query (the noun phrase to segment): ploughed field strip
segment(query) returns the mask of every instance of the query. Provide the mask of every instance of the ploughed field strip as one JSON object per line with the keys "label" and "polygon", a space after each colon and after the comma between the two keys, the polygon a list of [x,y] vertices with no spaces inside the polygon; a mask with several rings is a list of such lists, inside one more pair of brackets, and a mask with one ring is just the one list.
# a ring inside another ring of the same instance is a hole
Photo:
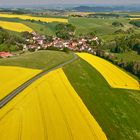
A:
{"label": "ploughed field strip", "polygon": [[86,61],[102,74],[103,78],[104,77],[111,87],[116,88],[131,89],[136,90],[140,90],[140,87],[139,82],[120,69],[114,65],[107,61],[103,59],[93,55],[86,53],[77,53],[77,55]]}
{"label": "ploughed field strip", "polygon": [[5,29],[18,32],[22,32],[27,31],[32,32],[33,30],[27,26],[21,23],[11,22],[4,21],[0,21],[0,26]]}
{"label": "ploughed field strip", "polygon": [[32,69],[17,67],[4,66],[0,66],[0,100],[6,96],[12,91],[22,84],[36,75],[42,71],[40,70]]}
{"label": "ploughed field strip", "polygon": [[12,100],[4,107],[0,111],[0,140],[18,140],[16,139],[25,140],[82,140],[105,140],[107,139],[104,133],[96,121],[92,116],[85,106],[82,101],[73,88],[70,84],[62,69],[55,70],[37,80]]}
{"label": "ploughed field strip", "polygon": [[63,23],[68,22],[68,19],[60,18],[51,18],[39,17],[35,17],[28,15],[23,15],[9,14],[0,14],[0,17],[9,18],[18,18],[24,20],[28,20],[26,19],[31,20],[46,22],[65,22]]}

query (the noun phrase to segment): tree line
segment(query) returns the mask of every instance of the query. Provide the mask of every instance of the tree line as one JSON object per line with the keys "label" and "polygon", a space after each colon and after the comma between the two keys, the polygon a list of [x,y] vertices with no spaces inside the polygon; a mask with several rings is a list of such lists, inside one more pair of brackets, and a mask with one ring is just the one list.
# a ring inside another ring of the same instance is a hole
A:
{"label": "tree line", "polygon": [[121,37],[117,37],[113,40],[109,42],[104,43],[104,46],[103,47],[108,49],[111,51],[109,52],[118,53],[122,53],[133,50],[134,51],[138,52],[136,53],[140,55],[140,34],[133,34],[131,35],[126,35]]}
{"label": "tree line", "polygon": [[124,60],[119,58],[113,54],[110,53],[105,51],[100,48],[97,48],[94,53],[95,54],[100,57],[105,59],[118,66],[126,70],[135,75],[140,79],[140,61],[133,61],[133,60],[129,62],[127,62]]}

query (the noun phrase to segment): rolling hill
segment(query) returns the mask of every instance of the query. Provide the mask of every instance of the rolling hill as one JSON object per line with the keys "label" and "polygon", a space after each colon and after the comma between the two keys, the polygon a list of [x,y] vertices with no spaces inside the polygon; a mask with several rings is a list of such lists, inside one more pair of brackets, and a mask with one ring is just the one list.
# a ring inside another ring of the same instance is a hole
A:
{"label": "rolling hill", "polygon": [[140,91],[131,90],[117,89],[111,88],[99,72],[85,61],[81,59],[80,59],[63,68],[65,73],[67,76],[70,82],[89,110],[94,117],[102,128],[106,135],[109,140],[126,140],[124,139],[130,140],[132,139],[139,140],[139,128],[140,124],[139,122],[140,114],[139,110],[140,106]]}
{"label": "rolling hill", "polygon": [[[73,104],[71,100],[76,100],[77,102],[77,97],[73,97],[71,90],[71,88],[75,89],[75,94],[85,105],[94,118],[102,129],[105,134],[109,140],[113,140],[124,139],[130,140],[132,139],[139,140],[139,128],[140,124],[139,121],[140,115],[139,111],[140,105],[140,91],[135,90],[121,89],[112,88],[107,82],[101,74],[93,67],[81,58],[79,58],[71,63],[63,67],[60,71],[58,70],[52,72],[44,76],[44,80],[41,80],[42,78],[35,82],[6,105],[0,112],[1,118],[9,109],[9,107],[15,106],[15,108],[0,121],[0,123],[5,124],[4,127],[7,128],[8,124],[6,120],[11,124],[11,127],[15,127],[16,129],[10,131],[8,136],[12,137],[16,136],[22,128],[30,128],[25,124],[30,124],[32,132],[28,133],[26,129],[22,129],[23,133],[22,138],[29,138],[31,133],[37,134],[34,132],[39,132],[40,138],[45,135],[43,135],[41,130],[38,131],[37,126],[40,128],[46,128],[45,126],[41,127],[42,123],[38,123],[34,124],[34,122],[38,122],[41,121],[39,114],[42,115],[38,112],[40,107],[44,115],[46,116],[46,111],[45,107],[49,104],[49,112],[53,115],[49,118],[52,120],[58,116],[60,117],[62,112],[60,114],[59,110],[62,109],[65,116],[65,121],[68,122],[70,130],[75,138],[79,135],[84,137],[82,132],[82,128],[84,130],[86,126],[82,127],[78,122],[80,120],[74,111],[77,110],[78,104]],[[72,59],[73,55],[61,52],[51,51],[41,51],[39,52],[31,53],[20,56],[13,58],[0,60],[0,65],[14,65],[28,68],[41,69],[49,69],[65,61]],[[45,129],[45,134],[47,131],[48,137],[56,139],[57,135],[50,135],[54,132],[57,133],[56,129],[57,129],[61,119],[55,119],[56,123],[52,125],[53,131]],[[30,123],[23,123],[23,125],[20,125],[21,120],[20,116],[25,113],[26,114],[23,120]],[[15,115],[18,121],[18,124],[14,122],[14,120],[12,117]],[[83,131],[86,137],[90,135],[89,131]],[[60,137],[64,124],[59,130]],[[31,115],[36,116],[34,119],[29,118]],[[5,133],[1,127],[0,129],[0,133]],[[54,108],[52,113],[51,109],[52,105]],[[1,138],[4,138],[4,135],[0,134]],[[56,109],[54,105],[57,100]],[[70,82],[67,86],[67,79]],[[53,95],[53,98],[47,99]],[[99,131],[94,134],[99,134],[100,128]],[[31,88],[35,84],[35,88]],[[51,99],[55,99],[55,103]],[[69,87],[70,83],[73,86]],[[47,119],[48,117],[44,117],[44,119]],[[57,75],[53,75],[54,72]],[[60,108],[58,110],[58,104]],[[37,85],[34,83],[38,83]],[[47,120],[43,120],[46,122]],[[98,140],[97,138],[94,140]]]}

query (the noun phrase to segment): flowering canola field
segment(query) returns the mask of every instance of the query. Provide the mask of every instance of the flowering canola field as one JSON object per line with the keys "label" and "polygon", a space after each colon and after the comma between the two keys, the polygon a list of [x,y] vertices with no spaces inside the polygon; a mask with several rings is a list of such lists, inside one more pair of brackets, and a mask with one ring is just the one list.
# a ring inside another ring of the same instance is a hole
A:
{"label": "flowering canola field", "polygon": [[133,17],[135,18],[130,18],[130,20],[140,20],[140,18],[138,17]]}
{"label": "flowering canola field", "polygon": [[0,140],[18,140],[16,139],[25,140],[107,140],[106,136],[96,121],[89,112],[85,106],[80,98],[70,84],[62,69],[58,69],[53,71],[39,79],[22,92],[17,96],[3,108],[0,111]]}
{"label": "flowering canola field", "polygon": [[22,84],[26,81],[28,80],[40,72],[41,72],[41,70],[37,70],[24,68],[14,67],[4,66],[0,66],[0,99],[1,99],[11,92],[12,91]]}
{"label": "flowering canola field", "polygon": [[14,31],[19,32],[24,32],[25,31],[32,32],[33,30],[27,26],[21,23],[12,22],[0,21],[0,27],[1,27],[5,29]]}
{"label": "flowering canola field", "polygon": [[17,18],[25,20],[27,20],[27,19],[39,21],[39,20],[43,22],[64,22],[65,23],[66,22],[67,24],[68,20],[67,19],[61,18],[51,18],[39,17],[35,17],[28,15],[23,15],[9,14],[0,14],[0,17],[11,18]]}
{"label": "flowering canola field", "polygon": [[103,59],[93,55],[86,53],[77,53],[77,55],[86,61],[90,64],[101,73],[103,77],[104,77],[111,87],[116,88],[132,89],[136,90],[140,90],[140,86],[137,80],[136,80],[130,76],[126,73],[121,70],[117,67],[109,62]]}
{"label": "flowering canola field", "polygon": [[140,15],[129,15],[133,17],[130,18],[130,20],[140,20]]}

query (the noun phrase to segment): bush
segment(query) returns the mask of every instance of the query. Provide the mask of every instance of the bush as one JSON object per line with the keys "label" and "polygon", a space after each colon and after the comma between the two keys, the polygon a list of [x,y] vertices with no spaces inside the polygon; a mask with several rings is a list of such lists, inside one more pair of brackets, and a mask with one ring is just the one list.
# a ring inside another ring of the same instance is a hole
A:
{"label": "bush", "polygon": [[0,47],[0,51],[3,52],[7,52],[18,51],[19,49],[16,45],[6,44],[1,44]]}
{"label": "bush", "polygon": [[69,49],[65,47],[64,49],[63,47],[63,51],[67,53],[69,53]]}
{"label": "bush", "polygon": [[129,23],[138,27],[140,27],[140,20],[133,20],[129,22]]}
{"label": "bush", "polygon": [[53,47],[55,46],[51,46],[46,49],[48,50],[54,50],[59,51],[59,48]]}
{"label": "bush", "polygon": [[133,48],[133,50],[137,51],[140,56],[140,44],[135,44]]}
{"label": "bush", "polygon": [[122,33],[122,34],[126,33],[123,29],[119,29],[114,32],[115,33],[117,34]]}
{"label": "bush", "polygon": [[121,27],[125,26],[121,23],[117,21],[116,21],[112,23],[113,26],[117,27]]}

